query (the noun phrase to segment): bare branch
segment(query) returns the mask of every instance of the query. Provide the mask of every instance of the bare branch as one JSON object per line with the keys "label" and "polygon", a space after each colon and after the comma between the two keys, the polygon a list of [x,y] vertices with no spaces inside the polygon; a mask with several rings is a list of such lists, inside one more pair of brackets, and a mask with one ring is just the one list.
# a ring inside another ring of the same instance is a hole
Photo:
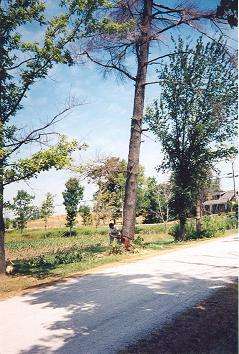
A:
{"label": "bare branch", "polygon": [[14,66],[7,68],[5,69],[7,70],[11,70],[15,69],[28,62],[36,59],[36,57],[31,57],[33,58],[29,58],[25,60]]}
{"label": "bare branch", "polygon": [[172,56],[180,54],[187,54],[191,52],[182,51],[184,52],[173,53],[169,53],[161,56],[159,56],[148,61],[147,64],[150,65],[155,64],[154,62],[161,59]]}
{"label": "bare branch", "polygon": [[29,179],[35,175],[35,172],[30,172],[28,173],[22,177],[23,176],[19,177],[13,178],[7,182],[3,183],[3,185],[4,187],[12,183],[18,182],[24,179]]}
{"label": "bare branch", "polygon": [[141,85],[143,86],[155,84],[159,84],[162,83],[162,79],[161,81],[157,81],[147,82]]}
{"label": "bare branch", "polygon": [[87,52],[86,51],[82,53],[82,54],[87,56],[91,61],[100,66],[105,68],[114,69],[122,73],[130,79],[134,81],[136,81],[136,77],[135,77],[125,70],[121,68],[114,64],[105,64],[91,57],[91,55]]}
{"label": "bare branch", "polygon": [[83,103],[74,103],[70,104],[69,102],[69,105],[55,115],[53,117],[50,121],[46,123],[42,126],[38,128],[33,130],[20,140],[15,139],[16,143],[9,144],[9,145],[5,147],[13,147],[9,153],[4,156],[4,160],[5,159],[10,156],[16,151],[23,145],[33,142],[39,142],[39,140],[44,136],[53,135],[58,135],[58,133],[52,132],[48,132],[41,133],[45,130],[54,124],[58,123],[59,122],[63,119],[65,118],[65,114],[67,113],[69,114],[72,109],[73,108],[78,106],[82,104]]}

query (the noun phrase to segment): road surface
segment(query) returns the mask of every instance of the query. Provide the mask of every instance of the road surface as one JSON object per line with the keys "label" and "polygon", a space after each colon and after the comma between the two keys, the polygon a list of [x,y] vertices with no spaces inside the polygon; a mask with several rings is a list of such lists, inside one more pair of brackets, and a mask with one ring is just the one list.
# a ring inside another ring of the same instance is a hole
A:
{"label": "road surface", "polygon": [[231,281],[238,274],[238,240],[234,236],[196,245],[192,247],[173,251],[139,261],[107,268],[90,275],[76,278],[47,287],[39,289],[26,295],[0,301],[0,354],[7,354],[47,353],[67,354],[103,354],[114,353],[144,336],[148,333],[164,324],[178,314],[203,299],[208,297],[216,289]]}

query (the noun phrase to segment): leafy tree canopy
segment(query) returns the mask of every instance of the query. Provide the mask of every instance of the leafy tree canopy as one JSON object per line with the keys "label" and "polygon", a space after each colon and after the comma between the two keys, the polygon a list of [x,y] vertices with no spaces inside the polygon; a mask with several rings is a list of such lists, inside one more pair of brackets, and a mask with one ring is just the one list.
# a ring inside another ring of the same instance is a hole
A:
{"label": "leafy tree canopy", "polygon": [[70,235],[75,222],[75,221],[78,211],[79,204],[83,197],[83,193],[84,189],[82,186],[81,187],[77,178],[70,178],[66,183],[66,188],[64,192],[62,193],[63,195],[63,203],[65,207],[67,215],[66,214],[66,219],[67,221],[66,226],[70,228]]}
{"label": "leafy tree canopy", "polygon": [[32,195],[23,190],[19,190],[17,194],[13,199],[13,204],[12,202],[11,208],[16,216],[15,221],[17,225],[17,226],[22,232],[25,227],[26,227],[27,221],[31,219],[32,214],[34,210],[34,206],[31,204],[35,197]]}
{"label": "leafy tree canopy", "polygon": [[82,219],[84,225],[91,225],[92,221],[92,216],[90,207],[86,205],[81,205],[79,208],[79,214],[81,215]]}
{"label": "leafy tree canopy", "polygon": [[45,198],[42,203],[40,213],[41,218],[43,218],[45,222],[45,229],[47,226],[47,221],[49,217],[53,215],[54,211],[54,198],[52,194],[51,193],[47,193]]}
{"label": "leafy tree canopy", "polygon": [[230,157],[235,151],[234,140],[236,132],[237,112],[237,72],[225,46],[218,42],[206,43],[200,37],[194,49],[180,39],[175,44],[175,53],[159,72],[159,79],[161,83],[161,92],[160,99],[155,101],[153,105],[146,110],[146,121],[153,132],[160,140],[165,157],[162,167],[172,171],[174,208],[181,219],[185,220],[192,205],[194,205],[209,173],[213,168],[216,161]]}
{"label": "leafy tree canopy", "polygon": [[144,198],[145,202],[144,223],[150,223],[167,222],[169,218],[169,205],[171,197],[171,184],[168,182],[158,183],[155,177],[148,177],[147,179]]}
{"label": "leafy tree canopy", "polygon": [[[117,157],[110,157],[85,165],[82,169],[82,171],[86,176],[89,181],[93,181],[97,186],[97,190],[94,196],[94,210],[100,218],[104,219],[108,218],[115,219],[122,215],[123,202],[125,190],[126,172],[127,164],[125,160]],[[139,180],[137,191],[137,214],[141,214],[144,209],[144,188],[145,182],[144,169],[140,165]]]}

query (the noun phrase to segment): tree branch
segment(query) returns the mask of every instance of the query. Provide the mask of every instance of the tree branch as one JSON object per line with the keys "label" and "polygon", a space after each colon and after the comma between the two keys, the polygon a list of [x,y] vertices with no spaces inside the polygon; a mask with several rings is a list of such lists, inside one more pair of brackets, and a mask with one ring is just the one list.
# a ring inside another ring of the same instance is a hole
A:
{"label": "tree branch", "polygon": [[57,123],[63,119],[62,115],[63,115],[68,112],[73,108],[78,106],[82,104],[78,104],[74,103],[76,104],[72,104],[67,107],[66,107],[58,113],[48,122],[42,126],[36,129],[35,129],[26,135],[23,139],[18,141],[14,144],[14,143],[7,146],[5,147],[10,147],[12,146],[13,148],[9,153],[4,156],[4,160],[5,159],[10,156],[22,146],[31,142],[37,142],[43,136],[49,135],[52,134],[58,134],[56,133],[42,133],[44,130]]}
{"label": "tree branch", "polygon": [[112,64],[104,64],[91,57],[89,53],[85,51],[82,54],[87,56],[91,61],[100,66],[105,68],[114,69],[122,73],[130,79],[134,81],[136,81],[136,77],[133,76],[125,70],[121,68],[116,65]]}
{"label": "tree branch", "polygon": [[185,51],[183,52],[171,53],[156,57],[156,58],[149,60],[146,65],[148,64],[149,65],[155,64],[154,62],[157,60],[172,56],[180,54],[187,54],[191,52],[187,52]]}
{"label": "tree branch", "polygon": [[5,69],[7,70],[11,70],[15,69],[28,62],[36,59],[36,57],[31,57],[33,58],[29,58],[25,60],[14,66],[7,68]]}

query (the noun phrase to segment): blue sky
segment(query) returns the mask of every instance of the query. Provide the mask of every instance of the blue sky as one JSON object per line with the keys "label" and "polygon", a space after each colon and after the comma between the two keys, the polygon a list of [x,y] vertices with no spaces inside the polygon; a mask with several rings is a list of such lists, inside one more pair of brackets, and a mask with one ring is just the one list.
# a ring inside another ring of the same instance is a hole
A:
{"label": "blue sky", "polygon": [[[16,118],[22,125],[35,126],[47,120],[63,106],[66,99],[69,95],[73,95],[86,104],[77,108],[64,120],[58,123],[56,130],[89,145],[88,150],[75,154],[76,161],[83,162],[101,156],[112,155],[127,158],[130,126],[130,119],[132,115],[132,104],[134,88],[131,81],[118,82],[111,77],[105,80],[98,68],[91,64],[69,67],[60,65],[51,70],[49,78],[38,82],[33,88],[25,101],[24,108]],[[39,205],[48,191],[55,195],[56,213],[65,213],[62,204],[62,193],[65,182],[71,175],[68,171],[48,171],[40,174],[36,179],[32,179],[27,182],[16,183],[6,188],[6,198],[11,199],[18,189],[25,189],[35,195],[35,204]],[[162,161],[162,155],[159,143],[155,142],[153,136],[148,133],[149,137],[144,136],[141,151],[141,164],[145,166],[146,175],[156,176],[159,181],[167,180],[168,175],[161,173],[156,173],[155,167]],[[158,94],[158,87],[149,85],[146,94],[146,105],[152,101]],[[89,202],[95,187],[84,182],[85,188],[85,194],[84,199]],[[231,171],[231,165],[223,163],[218,166],[223,176]],[[223,189],[232,189],[232,180],[224,177],[221,181]],[[208,1],[212,7],[216,1]],[[28,28],[28,33],[31,37],[31,32]]]}

